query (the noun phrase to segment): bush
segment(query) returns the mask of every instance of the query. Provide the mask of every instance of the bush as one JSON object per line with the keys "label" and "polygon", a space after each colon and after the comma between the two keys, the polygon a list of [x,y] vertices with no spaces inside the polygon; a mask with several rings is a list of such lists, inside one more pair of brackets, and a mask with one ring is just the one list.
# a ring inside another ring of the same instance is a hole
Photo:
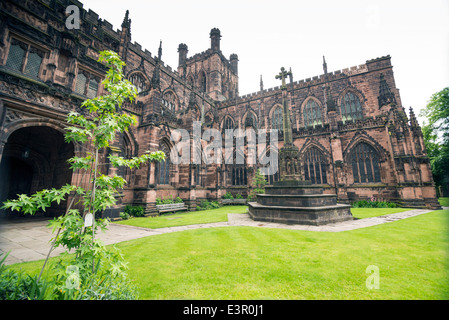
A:
{"label": "bush", "polygon": [[238,199],[243,199],[243,196],[241,194],[237,194],[235,198]]}
{"label": "bush", "polygon": [[228,192],[223,196],[221,197],[224,199],[229,199],[233,200],[234,198],[230,192]]}
{"label": "bush", "polygon": [[[46,280],[37,281],[37,276],[32,277],[20,271],[21,272],[9,269],[4,266],[4,262],[8,254],[6,254],[4,258],[0,261],[0,300],[49,300],[54,299],[51,288]],[[0,257],[3,255],[1,252]]]}
{"label": "bush", "polygon": [[145,208],[141,206],[133,206],[127,205],[126,207],[125,205],[124,213],[126,213],[130,216],[137,217],[143,217],[145,213]]}
{"label": "bush", "polygon": [[120,218],[124,220],[128,220],[130,217],[130,215],[128,213],[124,212],[120,212]]}
{"label": "bush", "polygon": [[397,208],[398,206],[397,204],[385,201],[365,200],[360,200],[353,203],[352,202],[352,207],[355,208]]}
{"label": "bush", "polygon": [[156,205],[168,204],[179,203],[183,203],[184,201],[179,197],[178,197],[174,200],[173,201],[173,196],[167,196],[167,198],[163,198],[163,199],[160,198],[156,198]]}
{"label": "bush", "polygon": [[208,200],[202,200],[199,206],[196,207],[196,210],[199,211],[204,210],[215,209],[220,207],[220,205],[218,201],[213,201],[209,202]]}
{"label": "bush", "polygon": [[183,200],[179,197],[178,196],[175,200],[175,203],[183,203]]}

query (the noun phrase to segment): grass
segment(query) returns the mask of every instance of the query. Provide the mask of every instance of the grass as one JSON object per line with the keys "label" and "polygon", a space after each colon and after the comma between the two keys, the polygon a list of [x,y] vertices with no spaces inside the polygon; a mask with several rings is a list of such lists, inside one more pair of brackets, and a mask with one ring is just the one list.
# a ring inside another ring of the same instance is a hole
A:
{"label": "grass", "polygon": [[407,208],[351,208],[351,212],[354,217],[360,219],[375,217],[380,216],[402,212],[411,210],[413,209]]}
{"label": "grass", "polygon": [[[140,289],[141,299],[333,299],[438,299],[449,300],[449,261],[448,257],[449,239],[449,210],[439,210],[430,213],[372,227],[338,233],[302,231],[251,227],[230,227],[199,229],[151,236],[117,244],[129,265],[129,274]],[[365,270],[372,265],[379,267],[380,289],[368,289],[365,284],[370,274]],[[35,262],[12,266],[30,271],[38,272],[42,262]]]}
{"label": "grass", "polygon": [[449,198],[445,197],[447,198],[439,198],[440,205],[444,207],[449,207]]}
{"label": "grass", "polygon": [[[194,224],[198,224],[219,222],[223,222],[227,221],[227,213],[247,213],[247,205],[243,206],[226,206],[216,209],[200,211],[185,212],[174,214],[166,214],[155,217],[146,217],[134,218],[127,220],[116,221],[115,223],[140,227],[155,229],[159,228],[181,226]],[[399,208],[352,208],[351,211],[354,217],[360,219],[379,216],[401,212],[410,210],[411,209]]]}
{"label": "grass", "polygon": [[154,229],[159,228],[198,224],[220,222],[226,222],[228,218],[227,213],[247,213],[247,205],[244,206],[226,206],[215,209],[200,211],[196,211],[173,214],[166,214],[155,217],[148,217],[134,218],[127,220],[122,220],[114,223],[129,225]]}

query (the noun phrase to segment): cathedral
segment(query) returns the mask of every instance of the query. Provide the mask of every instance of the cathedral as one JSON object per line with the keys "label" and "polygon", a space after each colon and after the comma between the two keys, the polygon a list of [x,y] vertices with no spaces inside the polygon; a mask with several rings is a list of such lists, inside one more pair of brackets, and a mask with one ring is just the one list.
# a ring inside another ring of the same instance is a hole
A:
{"label": "cathedral", "polygon": [[[67,183],[83,184],[81,173],[70,171],[67,160],[75,155],[82,156],[87,152],[82,145],[64,142],[65,120],[69,111],[81,112],[80,105],[84,100],[105,94],[102,82],[107,70],[98,60],[100,50],[116,51],[126,64],[125,77],[137,87],[139,97],[132,103],[123,104],[123,111],[137,116],[138,124],[116,138],[114,144],[102,151],[103,163],[101,169],[104,174],[117,173],[107,162],[107,155],[115,154],[130,158],[148,151],[164,151],[167,156],[161,163],[150,163],[135,170],[119,169],[118,173],[129,182],[119,196],[120,205],[144,206],[147,213],[156,212],[156,198],[180,197],[192,211],[203,199],[220,201],[226,193],[241,194],[245,198],[253,187],[254,176],[261,164],[221,163],[174,163],[169,156],[173,147],[172,132],[177,129],[188,130],[193,141],[193,123],[200,123],[201,130],[216,129],[224,134],[229,129],[279,130],[278,147],[282,147],[284,138],[281,87],[265,88],[261,77],[259,92],[239,95],[238,54],[224,56],[220,48],[221,32],[217,27],[210,30],[210,47],[201,53],[189,54],[188,44],[180,43],[178,49],[179,58],[177,69],[163,63],[161,44],[157,53],[151,53],[132,40],[132,25],[129,12],[125,12],[121,29],[113,30],[112,25],[76,0],[2,0],[0,7],[0,202],[22,193],[30,194],[44,188],[59,187]],[[386,55],[343,70],[329,71],[323,56],[323,73],[312,78],[294,81],[290,71],[286,82],[292,139],[299,152],[295,158],[301,177],[324,189],[324,193],[335,194],[341,204],[363,199],[387,200],[408,207],[438,209],[439,205],[421,130],[412,108],[406,110],[402,105],[394,77],[391,57]],[[67,6],[76,6],[79,10],[79,27],[67,28]],[[265,177],[269,185],[279,180],[279,171]],[[59,215],[64,209],[62,204],[45,214]],[[248,151],[245,147],[243,157],[248,157]],[[276,147],[265,152],[278,152]]]}

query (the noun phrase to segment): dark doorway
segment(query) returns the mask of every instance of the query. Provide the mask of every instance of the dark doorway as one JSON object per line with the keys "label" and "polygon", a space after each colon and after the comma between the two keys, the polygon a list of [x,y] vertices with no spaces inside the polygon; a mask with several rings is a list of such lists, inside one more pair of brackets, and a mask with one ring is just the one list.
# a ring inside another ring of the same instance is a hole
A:
{"label": "dark doorway", "polygon": [[[72,173],[67,162],[74,154],[73,143],[65,143],[63,133],[50,127],[29,127],[16,130],[10,135],[4,149],[0,166],[0,199],[1,203],[8,199],[13,199],[17,198],[19,194],[26,194],[30,195],[43,189],[55,188],[59,188],[67,183],[71,184]],[[48,208],[45,212],[41,211],[35,214],[39,216],[53,217],[61,215],[65,210],[66,203],[61,203]],[[0,215],[4,217],[16,217],[22,215],[15,212],[8,210],[1,210]]]}

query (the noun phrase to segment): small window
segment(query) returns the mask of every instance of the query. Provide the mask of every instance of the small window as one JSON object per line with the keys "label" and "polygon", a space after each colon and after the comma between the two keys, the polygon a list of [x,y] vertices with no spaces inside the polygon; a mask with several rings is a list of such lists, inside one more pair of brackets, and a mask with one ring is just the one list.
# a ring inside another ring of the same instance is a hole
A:
{"label": "small window", "polygon": [[43,53],[36,50],[32,50],[32,52],[29,52],[27,62],[24,73],[35,77],[38,77],[43,58]]}
{"label": "small window", "polygon": [[95,98],[97,96],[98,88],[98,81],[95,79],[90,79],[88,89],[87,96],[90,98]]}
{"label": "small window", "polygon": [[7,61],[6,66],[11,68],[15,70],[22,71],[22,67],[24,62],[25,56],[27,49],[27,45],[14,39],[13,40],[10,47],[10,48]]}
{"label": "small window", "polygon": [[6,63],[6,67],[22,72],[27,75],[34,77],[38,77],[44,56],[44,53],[36,48],[18,40],[12,39]]}
{"label": "small window", "polygon": [[78,72],[75,88],[75,92],[82,95],[86,96],[91,99],[96,97],[98,93],[99,88],[99,84],[100,82],[98,78],[87,72],[80,70]]}
{"label": "small window", "polygon": [[77,81],[76,83],[75,92],[79,93],[84,95],[85,91],[87,78],[86,77],[83,72],[78,72]]}

